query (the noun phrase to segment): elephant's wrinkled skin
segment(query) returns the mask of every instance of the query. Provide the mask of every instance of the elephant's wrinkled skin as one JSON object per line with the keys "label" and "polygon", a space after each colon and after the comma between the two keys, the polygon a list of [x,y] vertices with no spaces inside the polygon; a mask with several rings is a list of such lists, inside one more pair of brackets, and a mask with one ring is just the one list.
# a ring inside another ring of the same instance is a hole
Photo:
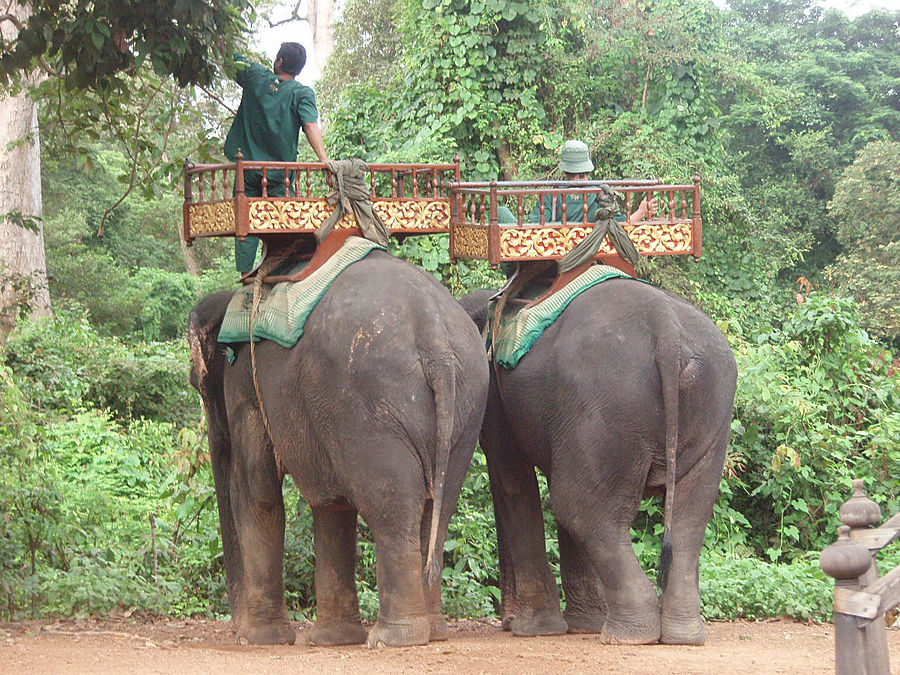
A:
{"label": "elephant's wrinkled skin", "polygon": [[[504,626],[521,636],[566,632],[602,632],[606,640],[627,643],[701,643],[706,639],[700,613],[698,559],[706,526],[716,499],[728,441],[736,381],[736,363],[727,341],[708,317],[688,303],[651,286],[630,280],[609,280],[577,296],[513,370],[495,369],[480,441],[487,457],[497,521]],[[643,495],[665,493],[668,457],[676,479],[666,511],[667,542],[660,563],[668,572],[661,599],[639,566],[628,532]],[[546,557],[535,465],[548,477],[550,504],[557,521],[566,612],[562,618],[558,593]],[[487,291],[477,291],[460,300],[479,326],[484,326]]]}
{"label": "elephant's wrinkled skin", "polygon": [[286,615],[282,575],[285,519],[282,490],[272,444],[312,510],[316,553],[315,582],[318,618],[308,637],[311,644],[334,645],[364,642],[355,584],[357,513],[371,527],[377,550],[378,620],[368,635],[369,646],[402,646],[447,638],[447,629],[440,612],[440,560],[447,526],[473,453],[484,410],[489,378],[482,340],[467,316],[448,292],[423,272],[378,250],[346,269],[334,282],[307,320],[304,334],[292,350],[264,340],[254,347],[259,389],[271,437],[267,433],[252,380],[249,344],[235,347],[235,362],[229,366],[217,335],[230,294],[218,294],[201,301],[189,317],[194,382],[204,401],[219,511],[229,600],[239,643],[293,643],[296,637]]}

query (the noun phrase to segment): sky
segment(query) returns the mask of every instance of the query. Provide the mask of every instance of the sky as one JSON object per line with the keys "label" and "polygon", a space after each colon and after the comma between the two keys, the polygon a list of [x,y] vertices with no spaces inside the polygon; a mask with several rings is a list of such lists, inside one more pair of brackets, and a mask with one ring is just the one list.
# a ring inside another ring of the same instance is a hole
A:
{"label": "sky", "polygon": [[[900,0],[819,0],[818,4],[823,7],[838,9],[844,12],[850,19],[854,19],[860,15],[876,8],[886,9],[894,11],[900,10]],[[713,0],[718,6],[727,6],[727,0]]]}
{"label": "sky", "polygon": [[[303,84],[312,85],[317,80],[321,73],[320,68],[315,59],[312,36],[309,24],[305,21],[294,21],[274,28],[265,28],[257,31],[255,43],[260,51],[264,52],[269,58],[273,60],[281,43],[288,41],[300,42],[307,49],[307,64],[298,78]],[[296,0],[281,0],[280,6],[273,12],[272,21],[276,22],[288,16],[296,4]],[[306,7],[301,7],[301,12],[305,12]]]}

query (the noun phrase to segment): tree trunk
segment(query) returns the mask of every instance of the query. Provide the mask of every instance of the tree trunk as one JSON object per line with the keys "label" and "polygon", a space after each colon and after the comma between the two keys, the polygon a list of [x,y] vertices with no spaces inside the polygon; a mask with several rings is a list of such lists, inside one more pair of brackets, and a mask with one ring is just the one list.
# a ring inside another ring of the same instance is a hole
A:
{"label": "tree trunk", "polygon": [[183,228],[178,226],[180,245],[185,265],[185,269],[187,273],[193,276],[200,276],[200,266],[195,253],[195,249],[191,246],[188,246],[185,240],[184,235]]}
{"label": "tree trunk", "polygon": [[[4,344],[21,312],[43,315],[49,314],[50,302],[47,282],[43,235],[39,132],[35,102],[23,91],[14,96],[0,98],[0,175],[3,179],[0,189],[0,347]],[[23,8],[13,4],[11,8],[13,12],[24,12]],[[15,28],[8,24],[4,28],[12,31],[14,38]]]}
{"label": "tree trunk", "polygon": [[335,0],[308,0],[308,9],[307,18],[312,32],[316,64],[319,74],[323,73],[328,60],[334,48],[334,42],[333,31]]}

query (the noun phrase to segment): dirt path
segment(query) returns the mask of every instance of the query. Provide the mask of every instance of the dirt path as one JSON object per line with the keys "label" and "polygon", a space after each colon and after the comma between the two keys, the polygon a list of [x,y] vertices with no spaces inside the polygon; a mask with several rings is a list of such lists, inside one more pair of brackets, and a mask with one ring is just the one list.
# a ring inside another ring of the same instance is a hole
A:
{"label": "dirt path", "polygon": [[[324,648],[300,646],[286,647],[235,647],[230,625],[222,622],[130,619],[126,620],[74,622],[35,622],[0,624],[0,673],[46,674],[67,673],[216,673],[367,674],[412,673],[517,674],[588,673],[721,675],[725,673],[789,673],[793,675],[834,672],[833,626],[785,621],[718,623],[707,624],[709,638],[705,647],[645,646],[605,646],[592,636],[575,635],[547,638],[519,639],[501,631],[495,623],[469,620],[452,623],[450,641],[421,647],[373,651],[360,647]],[[900,630],[887,631],[893,672],[900,673]],[[305,625],[296,624],[301,636]]]}

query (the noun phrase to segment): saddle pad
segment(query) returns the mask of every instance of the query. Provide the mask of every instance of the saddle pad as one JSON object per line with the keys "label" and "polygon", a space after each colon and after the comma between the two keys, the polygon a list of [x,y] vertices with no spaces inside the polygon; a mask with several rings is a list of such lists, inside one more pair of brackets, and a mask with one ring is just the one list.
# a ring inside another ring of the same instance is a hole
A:
{"label": "saddle pad", "polygon": [[[613,278],[636,279],[631,276],[613,267],[605,265],[593,265],[560,290],[538,304],[530,307],[517,307],[508,305],[502,316],[496,336],[493,352],[495,363],[512,370],[543,333],[559,316],[571,301],[581,293],[593,286]],[[493,319],[493,312],[489,310],[487,332],[488,349],[491,350],[491,337],[493,333],[490,323]]]}
{"label": "saddle pad", "polygon": [[[381,246],[361,237],[351,236],[334,255],[304,280],[296,282],[282,282],[274,285],[264,285],[261,290],[261,297],[253,333],[254,342],[263,339],[271,340],[286,348],[293,347],[302,334],[307,318],[336,277],[350,265],[362,259],[373,249],[387,250]],[[249,342],[254,284],[248,284],[236,292],[228,305],[217,340],[222,343]],[[299,271],[305,263],[299,263],[287,275]]]}

